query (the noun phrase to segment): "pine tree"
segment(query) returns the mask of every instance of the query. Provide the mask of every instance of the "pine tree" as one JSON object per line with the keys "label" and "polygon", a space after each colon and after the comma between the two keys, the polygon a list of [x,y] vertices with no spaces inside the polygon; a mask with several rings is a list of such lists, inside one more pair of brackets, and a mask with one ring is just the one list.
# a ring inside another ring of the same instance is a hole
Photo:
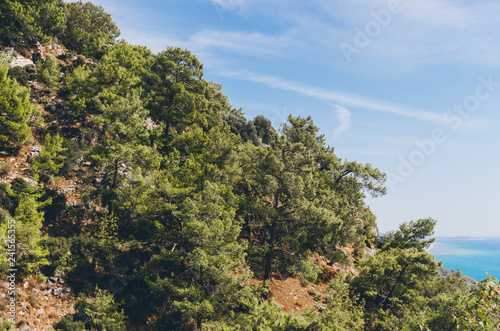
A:
{"label": "pine tree", "polygon": [[343,271],[330,281],[326,293],[326,308],[322,313],[320,319],[320,324],[324,330],[337,330],[341,331],[359,330],[363,330],[364,326],[364,310],[362,305],[358,305],[357,302],[359,298],[355,296],[351,297],[349,288],[351,275],[345,271]]}
{"label": "pine tree", "polygon": [[[48,264],[46,257],[49,253],[43,244],[44,238],[41,234],[41,229],[44,220],[42,211],[43,205],[39,204],[37,200],[39,194],[35,193],[31,188],[30,193],[24,193],[19,196],[19,204],[15,211],[14,219],[10,215],[0,227],[0,236],[2,239],[0,243],[5,249],[11,243],[15,245],[15,265],[20,271],[25,276],[39,271],[40,266]],[[7,259],[7,251],[2,249],[1,257],[4,263]],[[15,239],[11,241],[8,240],[10,234],[14,234]],[[15,231],[11,233],[9,225],[14,225]],[[50,203],[49,200],[43,204]]]}
{"label": "pine tree", "polygon": [[0,41],[6,45],[22,42],[32,43],[36,41],[43,43],[47,43],[60,32],[64,23],[64,2],[57,0],[29,0],[25,1],[5,0],[0,3]]}
{"label": "pine tree", "polygon": [[61,77],[60,69],[57,67],[57,63],[56,59],[53,55],[49,55],[46,59],[43,64],[38,63],[39,71],[38,69],[37,80],[46,86],[46,88],[50,90],[54,90],[58,88]]}
{"label": "pine tree", "polygon": [[83,295],[80,295],[77,300],[75,307],[77,311],[77,315],[68,315],[64,317],[53,326],[57,329],[72,330],[105,330],[122,331],[126,330],[125,318],[122,311],[119,310],[113,296],[105,291],[98,288],[94,298],[88,298]]}
{"label": "pine tree", "polygon": [[[185,253],[185,261],[190,267],[185,275],[191,278],[194,285],[187,293],[190,303],[186,305],[185,301],[173,303],[180,309],[184,310],[197,321],[198,327],[201,327],[203,321],[207,319],[216,319],[237,306],[241,289],[240,282],[248,281],[242,269],[244,262],[244,245],[237,241],[241,228],[235,218],[234,201],[235,197],[228,192],[223,191],[228,189],[208,182],[205,190],[199,194],[194,195],[192,199],[188,198],[184,205],[182,216],[185,222],[182,249]],[[235,271],[239,269],[239,276]]]}
{"label": "pine tree", "polygon": [[[273,270],[308,273],[312,276],[315,272],[307,262],[308,254],[314,249],[319,249],[326,253],[334,253],[335,245],[344,241],[343,237],[354,238],[356,234],[370,236],[363,221],[349,214],[362,203],[364,197],[362,190],[384,191],[380,186],[383,175],[377,171],[368,172],[368,166],[350,169],[335,156],[332,149],[324,146],[324,137],[318,134],[319,129],[314,125],[311,118],[294,117],[290,116],[287,124],[283,125],[281,135],[276,137],[268,146],[249,150],[249,161],[243,162],[245,177],[244,190],[248,191],[242,208],[248,213],[245,217],[249,241],[254,236],[258,238],[255,251],[251,255],[256,263],[264,266],[264,282],[269,279]],[[348,183],[339,186],[341,173],[350,174]],[[364,243],[359,238],[354,244]]]}
{"label": "pine tree", "polygon": [[41,151],[39,156],[35,157],[31,170],[35,176],[39,177],[42,181],[46,182],[52,175],[57,175],[59,171],[63,166],[66,160],[66,156],[65,153],[68,149],[63,147],[63,143],[64,139],[57,134],[56,136],[52,137],[48,133],[45,137],[44,145]]}
{"label": "pine tree", "polygon": [[30,99],[30,89],[20,85],[16,80],[10,79],[7,75],[9,66],[4,59],[0,57],[0,149],[14,149],[20,146],[26,142],[31,138],[31,131],[29,125],[31,116],[34,111],[34,107]]}
{"label": "pine tree", "polygon": [[120,32],[117,26],[112,20],[110,15],[104,11],[102,7],[89,2],[83,3],[81,0],[76,2],[70,2],[66,4],[66,13],[65,11],[66,24],[64,32],[60,37],[62,43],[69,49],[86,56],[99,58],[104,53],[102,47],[106,45],[113,45]]}
{"label": "pine tree", "polygon": [[125,182],[134,180],[135,176],[146,173],[150,170],[159,167],[159,158],[154,149],[150,146],[148,137],[150,133],[146,128],[146,116],[147,112],[142,106],[140,100],[136,94],[137,90],[132,90],[130,94],[123,96],[115,96],[116,100],[109,103],[99,102],[98,109],[102,115],[95,118],[95,123],[103,129],[97,132],[99,139],[99,144],[88,151],[87,155],[96,165],[102,180],[97,190],[108,208],[109,212],[113,212],[113,203],[121,186]]}
{"label": "pine tree", "polygon": [[431,298],[437,294],[431,294],[429,290],[436,281],[438,264],[433,256],[425,250],[433,241],[425,239],[433,233],[435,221],[431,219],[425,219],[414,222],[405,223],[400,226],[400,230],[389,233],[382,249],[374,255],[369,256],[358,264],[359,275],[353,280],[352,287],[367,304],[367,315],[378,316],[378,325],[383,329],[390,329],[394,327],[405,329],[414,329],[419,324],[421,328],[426,322],[426,302],[430,299],[425,297],[426,293]]}
{"label": "pine tree", "polygon": [[203,65],[190,51],[171,47],[166,50],[156,55],[145,89],[147,100],[146,108],[150,109],[152,118],[162,124],[164,128],[161,136],[157,137],[157,143],[166,147],[164,152],[170,152],[169,145],[177,134],[182,134],[187,128],[191,130],[199,127],[206,131],[219,124],[219,114],[231,108],[226,96],[221,91],[221,85],[208,82],[203,79]]}

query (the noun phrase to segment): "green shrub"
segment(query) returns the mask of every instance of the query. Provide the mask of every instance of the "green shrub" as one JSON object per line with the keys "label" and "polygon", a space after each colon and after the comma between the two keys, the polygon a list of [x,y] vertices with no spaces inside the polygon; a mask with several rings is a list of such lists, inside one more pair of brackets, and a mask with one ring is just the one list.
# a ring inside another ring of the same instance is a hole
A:
{"label": "green shrub", "polygon": [[0,183],[0,207],[2,207],[10,212],[13,212],[17,204],[16,205],[17,202],[14,196],[14,194],[12,190],[8,185],[4,183]]}
{"label": "green shrub", "polygon": [[51,264],[44,268],[44,274],[53,274],[56,269],[63,272],[67,272],[71,267],[70,263],[71,259],[71,238],[61,237],[48,237],[46,241],[45,240],[45,245],[49,251],[49,255],[47,257],[50,263]]}
{"label": "green shrub", "polygon": [[9,150],[16,149],[28,141],[31,137],[31,130],[29,124],[32,115],[36,109],[31,101],[30,96],[31,92],[27,87],[23,86],[14,79],[8,77],[9,64],[0,57],[0,114],[2,114],[0,125],[0,149]]}
{"label": "green shrub", "polygon": [[81,151],[80,151],[76,142],[67,139],[63,139],[62,148],[65,149],[64,154],[65,157],[63,165],[59,171],[59,175],[65,175],[69,172],[73,170],[77,164],[78,159],[81,155]]}
{"label": "green shrub", "polygon": [[76,64],[77,66],[81,66],[85,64],[86,62],[86,60],[84,56],[82,55],[78,55],[76,60]]}
{"label": "green shrub", "polygon": [[24,68],[20,67],[17,66],[10,69],[9,69],[8,73],[9,77],[16,80],[20,85],[27,86],[28,84],[28,74]]}
{"label": "green shrub", "polygon": [[11,331],[15,330],[15,324],[7,319],[8,318],[4,318],[0,327],[0,331]]}
{"label": "green shrub", "polygon": [[17,195],[19,195],[23,193],[27,193],[29,190],[29,185],[25,179],[18,177],[11,182],[11,188],[13,192]]}
{"label": "green shrub", "polygon": [[52,137],[48,133],[45,138],[45,143],[41,151],[39,156],[35,158],[31,170],[35,177],[45,182],[53,175],[57,175],[59,171],[63,166],[66,158],[65,153],[67,149],[63,147],[63,138],[58,135]]}
{"label": "green shrub", "polygon": [[1,210],[0,211],[0,224],[4,224],[2,223],[7,220],[10,215],[7,211]]}
{"label": "green shrub", "polygon": [[49,55],[46,59],[44,63],[39,62],[37,66],[39,67],[37,78],[39,82],[43,84],[49,89],[53,90],[58,88],[61,76],[60,70],[57,66],[57,59],[53,56]]}
{"label": "green shrub", "polygon": [[12,164],[11,164],[7,162],[0,162],[0,177],[6,176],[7,175],[11,172],[13,168]]}
{"label": "green shrub", "polygon": [[323,270],[319,265],[315,264],[313,260],[308,258],[304,258],[306,259],[301,260],[295,270],[297,274],[301,280],[301,284],[302,286],[306,286],[308,281],[309,282],[315,282],[318,276]]}
{"label": "green shrub", "polygon": [[[32,55],[32,61],[35,63],[41,62],[43,60],[42,55],[41,53],[37,52]],[[36,70],[36,65],[35,67],[35,72]]]}
{"label": "green shrub", "polygon": [[[42,212],[38,210],[40,206],[36,199],[36,194],[24,194],[19,200],[19,204],[15,211],[15,215],[14,219],[15,223],[16,249],[16,266],[22,275],[34,274],[39,271],[39,267],[48,263],[46,259],[48,252],[43,245],[44,237],[41,236],[40,231],[44,220]],[[10,216],[9,222],[3,222],[0,226],[0,238],[8,238],[9,225],[12,224]],[[9,243],[3,239],[0,243],[1,254],[0,252],[0,261],[3,262],[7,259],[6,251],[2,250]]]}
{"label": "green shrub", "polygon": [[82,321],[75,321],[73,315],[68,315],[66,316],[65,316],[60,320],[56,322],[53,326],[56,330],[73,331],[78,331],[85,330],[85,323]]}
{"label": "green shrub", "polygon": [[58,322],[54,324],[54,328],[68,330],[96,330],[103,331],[110,330],[117,331],[126,330],[125,325],[125,320],[123,312],[119,311],[113,296],[98,288],[95,298],[87,298],[82,294],[78,297],[76,306],[77,314],[73,316],[66,316]]}
{"label": "green shrub", "polygon": [[345,271],[340,273],[329,282],[325,295],[326,308],[321,315],[321,322],[322,330],[363,330],[364,322],[364,310],[362,305],[357,305],[359,298],[358,296],[351,297],[349,288],[351,275]]}
{"label": "green shrub", "polygon": [[57,220],[67,208],[66,202],[67,202],[66,196],[64,194],[57,191],[56,190],[46,189],[43,198],[42,196],[42,201],[51,200],[51,203],[44,207],[43,212],[44,210],[45,219],[50,220]]}

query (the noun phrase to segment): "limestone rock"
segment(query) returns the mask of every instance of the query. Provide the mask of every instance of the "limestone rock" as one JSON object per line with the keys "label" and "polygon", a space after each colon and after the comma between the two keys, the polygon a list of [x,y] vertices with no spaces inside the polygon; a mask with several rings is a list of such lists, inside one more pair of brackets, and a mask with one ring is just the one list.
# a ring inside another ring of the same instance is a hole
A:
{"label": "limestone rock", "polygon": [[29,65],[34,65],[33,61],[30,59],[28,59],[20,55],[17,55],[10,64],[11,68],[18,67],[23,67],[23,68]]}
{"label": "limestone rock", "polygon": [[43,48],[45,54],[52,54],[56,56],[57,56],[65,54],[65,52],[59,44],[50,44],[52,45],[48,45]]}
{"label": "limestone rock", "polygon": [[58,296],[62,293],[63,289],[64,288],[59,287],[54,289],[53,290],[53,294],[54,296]]}
{"label": "limestone rock", "polygon": [[31,329],[29,323],[25,321],[21,321],[18,325],[18,330],[21,331],[30,331]]}
{"label": "limestone rock", "polygon": [[13,47],[6,47],[1,50],[8,56],[13,56],[14,52],[15,51]]}
{"label": "limestone rock", "polygon": [[374,248],[370,247],[365,247],[363,250],[364,254],[367,255],[373,255],[378,251]]}

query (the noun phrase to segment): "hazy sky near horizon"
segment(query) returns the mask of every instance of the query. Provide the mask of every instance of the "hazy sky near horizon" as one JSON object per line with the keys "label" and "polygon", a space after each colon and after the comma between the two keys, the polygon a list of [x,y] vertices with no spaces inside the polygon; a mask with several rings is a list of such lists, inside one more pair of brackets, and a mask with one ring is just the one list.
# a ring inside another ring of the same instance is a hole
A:
{"label": "hazy sky near horizon", "polygon": [[275,128],[290,115],[311,116],[339,157],[371,164],[388,174],[388,195],[367,201],[378,218],[379,229],[383,232],[394,229],[402,222],[431,216],[438,221],[436,236],[500,236],[499,190],[500,186],[500,131],[498,127],[500,120],[500,3],[492,0],[348,0],[321,1],[317,0],[172,0],[166,1],[94,0],[93,3],[103,6],[120,28],[122,38],[133,44],[146,45],[155,52],[164,51],[168,45],[190,49],[204,63],[205,79],[222,84],[234,108],[242,108],[249,119],[261,114],[272,120]]}

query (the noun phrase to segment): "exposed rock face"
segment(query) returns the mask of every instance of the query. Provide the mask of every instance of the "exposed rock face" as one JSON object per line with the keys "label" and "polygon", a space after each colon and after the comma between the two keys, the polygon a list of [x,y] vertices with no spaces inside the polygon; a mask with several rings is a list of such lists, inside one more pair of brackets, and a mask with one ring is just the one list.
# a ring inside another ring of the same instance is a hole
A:
{"label": "exposed rock face", "polygon": [[[75,310],[76,298],[70,286],[62,285],[65,283],[62,274],[56,270],[55,275],[44,281],[31,276],[23,283],[18,284],[16,292],[17,312],[15,330],[27,330],[38,331],[51,329],[50,326],[57,320],[64,316],[74,314]],[[8,298],[7,291],[10,283],[0,284],[0,307],[4,306]],[[0,321],[7,317],[6,312],[0,308]]]}
{"label": "exposed rock face", "polygon": [[365,247],[363,250],[364,254],[367,255],[373,255],[378,251],[374,248],[370,247]]}
{"label": "exposed rock face", "polygon": [[145,126],[146,130],[151,131],[158,127],[158,126],[151,117],[147,117],[146,120]]}
{"label": "exposed rock face", "polygon": [[42,57],[46,57],[49,54],[51,54],[57,57],[58,56],[65,54],[65,52],[59,44],[52,44],[44,47],[43,48]]}
{"label": "exposed rock face", "polygon": [[13,56],[14,52],[15,51],[13,47],[6,47],[1,50],[8,56]]}
{"label": "exposed rock face", "polygon": [[54,288],[52,291],[52,292],[54,296],[58,296],[63,292],[63,288],[59,287],[58,288]]}
{"label": "exposed rock face", "polygon": [[18,324],[18,330],[23,331],[29,331],[31,330],[30,326],[28,322],[22,322]]}
{"label": "exposed rock face", "polygon": [[30,59],[28,59],[20,55],[17,55],[10,64],[11,68],[16,67],[23,67],[23,68],[29,65],[34,65],[33,61]]}
{"label": "exposed rock face", "polygon": [[[30,58],[36,53],[40,54],[41,58],[46,59],[47,55],[52,55],[56,57],[65,54],[64,49],[58,44],[51,44],[43,47],[40,43],[37,43],[36,47],[30,49],[15,47],[5,47],[0,50],[4,53],[9,57],[13,57],[13,61],[10,63],[11,68],[16,67],[20,67],[24,68],[28,66],[35,66],[34,62]],[[14,56],[16,53],[16,51],[26,56],[18,55]]]}

